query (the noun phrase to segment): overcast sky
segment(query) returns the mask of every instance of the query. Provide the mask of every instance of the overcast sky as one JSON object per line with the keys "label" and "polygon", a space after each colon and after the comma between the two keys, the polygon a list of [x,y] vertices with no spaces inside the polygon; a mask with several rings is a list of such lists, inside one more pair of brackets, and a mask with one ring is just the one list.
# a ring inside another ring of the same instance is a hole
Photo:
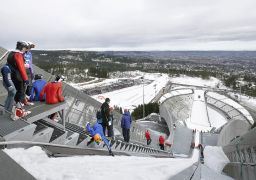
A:
{"label": "overcast sky", "polygon": [[256,50],[256,0],[4,0],[1,1],[0,18],[0,46],[10,49],[14,48],[17,40],[28,40],[36,43],[37,49],[68,49],[73,48],[82,49],[105,50]]}

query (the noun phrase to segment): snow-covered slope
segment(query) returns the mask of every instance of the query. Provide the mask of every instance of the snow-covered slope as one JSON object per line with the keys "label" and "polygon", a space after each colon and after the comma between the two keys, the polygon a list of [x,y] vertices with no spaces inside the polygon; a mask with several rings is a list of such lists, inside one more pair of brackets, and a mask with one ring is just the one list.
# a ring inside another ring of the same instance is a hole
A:
{"label": "snow-covered slope", "polygon": [[111,100],[110,105],[112,106],[117,105],[117,106],[129,109],[133,109],[137,106],[141,104],[143,104],[143,90],[144,88],[144,101],[145,103],[149,103],[162,88],[168,83],[169,79],[169,78],[166,74],[154,73],[155,74],[146,73],[144,74],[144,79],[147,80],[151,80],[153,81],[149,84],[145,84],[143,88],[143,84],[126,88],[106,93],[93,96],[97,101],[103,102],[104,100],[105,99],[101,97],[109,97]]}
{"label": "snow-covered slope", "polygon": [[185,159],[161,158],[140,157],[128,156],[117,156],[113,157],[107,156],[81,156],[73,157],[53,158],[49,158],[40,147],[33,147],[26,150],[20,148],[14,149],[5,149],[4,151],[23,167],[37,179],[42,180],[84,180],[82,179],[91,180],[105,180],[109,179],[114,180],[131,180],[135,179],[146,180],[160,180],[167,179],[187,168],[198,160],[198,151],[195,150],[192,158]]}

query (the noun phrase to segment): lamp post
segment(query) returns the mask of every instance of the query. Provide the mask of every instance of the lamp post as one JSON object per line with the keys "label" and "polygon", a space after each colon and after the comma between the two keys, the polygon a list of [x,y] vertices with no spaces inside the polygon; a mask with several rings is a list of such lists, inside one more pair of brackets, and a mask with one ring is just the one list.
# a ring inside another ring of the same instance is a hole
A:
{"label": "lamp post", "polygon": [[96,67],[96,77],[98,77],[99,64],[97,62]]}
{"label": "lamp post", "polygon": [[143,87],[143,119],[145,116],[145,109],[144,96],[144,76],[142,77]]}

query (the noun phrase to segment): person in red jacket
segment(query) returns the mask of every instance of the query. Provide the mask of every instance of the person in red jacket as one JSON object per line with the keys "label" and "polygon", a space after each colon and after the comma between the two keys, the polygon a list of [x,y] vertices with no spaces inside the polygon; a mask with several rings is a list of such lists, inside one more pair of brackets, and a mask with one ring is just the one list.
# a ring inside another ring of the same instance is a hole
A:
{"label": "person in red jacket", "polygon": [[161,150],[164,150],[164,147],[165,139],[163,135],[160,135],[159,140],[159,145]]}
{"label": "person in red jacket", "polygon": [[16,120],[27,115],[26,111],[22,108],[22,104],[20,104],[24,101],[25,95],[25,85],[28,85],[29,83],[25,68],[23,55],[25,51],[26,51],[28,47],[28,43],[24,41],[18,41],[16,45],[16,49],[17,50],[10,52],[7,58],[7,63],[9,66],[11,70],[11,78],[13,82],[16,89],[16,93],[14,97],[14,99],[16,103],[16,107],[12,109],[14,110],[14,115],[11,119]]}
{"label": "person in red jacket", "polygon": [[[51,82],[47,83],[43,89],[40,94],[40,101],[42,101],[44,100],[44,96],[45,94],[45,98],[46,104],[54,104],[65,101],[64,100],[64,96],[62,94],[62,85],[61,81],[65,80],[64,79],[64,77],[59,75],[57,75],[54,82]],[[55,118],[57,115],[57,113],[51,114],[49,118],[56,121]]]}
{"label": "person in red jacket", "polygon": [[150,133],[149,130],[146,130],[145,135],[145,137],[147,141],[147,145],[150,145],[152,140],[151,139]]}
{"label": "person in red jacket", "polygon": [[54,104],[65,101],[64,100],[64,97],[62,95],[62,85],[61,81],[65,78],[63,76],[57,75],[54,82],[51,82],[47,83],[43,89],[40,94],[40,100],[43,101],[43,98],[45,94],[45,100],[47,104]]}

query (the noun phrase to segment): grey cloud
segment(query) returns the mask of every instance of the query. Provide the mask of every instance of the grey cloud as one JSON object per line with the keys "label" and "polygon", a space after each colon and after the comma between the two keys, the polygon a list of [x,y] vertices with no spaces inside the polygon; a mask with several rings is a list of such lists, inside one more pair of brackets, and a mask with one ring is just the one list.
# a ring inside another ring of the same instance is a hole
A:
{"label": "grey cloud", "polygon": [[[7,8],[2,8],[0,12],[0,22],[1,26],[0,31],[0,45],[9,48],[13,48],[17,40],[28,40],[36,42],[38,48],[42,49],[47,48],[94,48],[109,49],[113,48],[120,49],[132,49],[136,48],[141,50],[160,49],[192,49],[197,48],[214,49],[218,48],[229,49],[253,49],[253,44],[256,40],[256,13],[254,9],[256,2],[255,0],[246,0],[242,1],[236,0],[196,0],[192,1],[182,0],[173,0],[175,1],[163,0],[159,1],[155,0],[96,0],[92,1],[88,0],[57,0],[53,1],[49,0],[40,1],[28,0],[11,0],[1,2],[2,7],[12,7],[12,12]],[[240,46],[235,43],[239,42]]]}

